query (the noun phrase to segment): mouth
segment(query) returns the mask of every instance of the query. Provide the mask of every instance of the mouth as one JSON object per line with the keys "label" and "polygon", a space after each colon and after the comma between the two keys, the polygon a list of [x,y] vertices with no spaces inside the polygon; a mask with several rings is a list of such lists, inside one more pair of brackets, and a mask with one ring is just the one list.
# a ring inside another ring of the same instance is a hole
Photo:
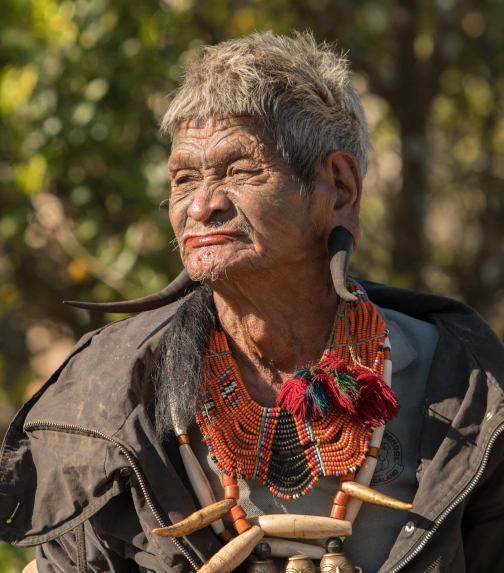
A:
{"label": "mouth", "polygon": [[233,240],[237,236],[237,232],[225,232],[221,231],[216,233],[210,233],[198,235],[190,235],[184,238],[184,242],[186,247],[202,247],[212,245],[224,244],[225,243]]}

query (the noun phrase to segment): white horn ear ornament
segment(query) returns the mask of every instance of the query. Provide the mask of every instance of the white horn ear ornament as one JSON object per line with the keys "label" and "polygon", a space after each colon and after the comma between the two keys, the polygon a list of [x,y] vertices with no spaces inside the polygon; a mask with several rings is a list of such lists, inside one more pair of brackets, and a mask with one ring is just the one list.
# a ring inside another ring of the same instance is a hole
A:
{"label": "white horn ear ornament", "polygon": [[328,239],[328,249],[329,253],[331,274],[334,286],[337,293],[341,298],[347,301],[356,301],[357,297],[348,291],[346,287],[346,280],[350,259],[354,246],[354,237],[344,226],[337,226],[330,233]]}

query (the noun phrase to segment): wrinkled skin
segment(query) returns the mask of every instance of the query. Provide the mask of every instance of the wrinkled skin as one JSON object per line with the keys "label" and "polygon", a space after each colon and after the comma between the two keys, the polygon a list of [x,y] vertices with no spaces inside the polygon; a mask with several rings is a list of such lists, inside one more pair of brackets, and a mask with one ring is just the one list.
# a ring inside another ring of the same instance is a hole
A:
{"label": "wrinkled skin", "polygon": [[318,170],[314,195],[308,201],[292,177],[287,165],[264,126],[250,117],[241,116],[203,122],[187,121],[182,123],[176,135],[168,169],[171,180],[170,216],[185,267],[193,279],[202,279],[212,287],[218,314],[252,398],[264,405],[273,405],[279,389],[286,376],[302,363],[319,358],[325,348],[336,310],[337,298],[331,283],[326,243],[329,232],[338,224],[343,224],[359,239],[358,217],[361,183],[356,161],[348,154],[339,151],[331,154]]}

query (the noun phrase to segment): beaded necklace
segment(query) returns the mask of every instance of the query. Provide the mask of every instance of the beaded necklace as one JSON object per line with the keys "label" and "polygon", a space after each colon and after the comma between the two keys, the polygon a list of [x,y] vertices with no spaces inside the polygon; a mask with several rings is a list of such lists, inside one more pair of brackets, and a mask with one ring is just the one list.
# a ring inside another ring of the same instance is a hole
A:
{"label": "beaded necklace", "polygon": [[[282,499],[295,499],[308,493],[321,476],[346,476],[355,472],[365,462],[372,430],[370,423],[365,423],[334,409],[324,416],[299,417],[279,406],[262,407],[251,399],[245,387],[223,330],[213,330],[210,334],[207,354],[203,362],[204,387],[196,420],[207,445],[211,458],[222,473],[230,478],[253,478],[267,486],[273,494]],[[383,344],[387,335],[385,323],[373,304],[365,296],[356,284],[349,281],[347,287],[357,298],[356,302],[341,302],[335,322],[334,333],[326,351],[350,367],[364,368],[380,377],[383,373],[384,361]]]}

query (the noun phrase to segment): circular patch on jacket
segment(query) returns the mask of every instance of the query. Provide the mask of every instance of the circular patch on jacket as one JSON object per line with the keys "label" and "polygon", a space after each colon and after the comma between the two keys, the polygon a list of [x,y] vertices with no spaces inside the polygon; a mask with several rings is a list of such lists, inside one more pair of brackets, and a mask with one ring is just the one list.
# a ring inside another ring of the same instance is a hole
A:
{"label": "circular patch on jacket", "polygon": [[386,429],[382,441],[378,454],[376,469],[371,482],[372,486],[384,485],[391,482],[400,476],[404,469],[401,444],[398,439],[393,433]]}

